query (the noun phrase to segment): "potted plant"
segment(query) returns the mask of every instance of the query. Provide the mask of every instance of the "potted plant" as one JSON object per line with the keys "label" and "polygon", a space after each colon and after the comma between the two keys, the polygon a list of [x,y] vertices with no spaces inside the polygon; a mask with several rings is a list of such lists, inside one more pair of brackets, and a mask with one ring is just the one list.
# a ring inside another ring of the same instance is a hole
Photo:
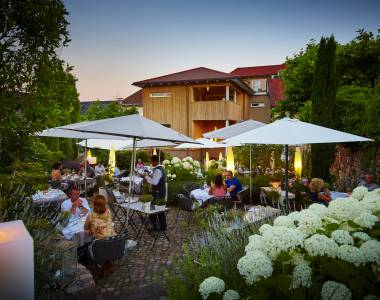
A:
{"label": "potted plant", "polygon": [[274,190],[267,193],[268,200],[269,198],[272,202],[273,203],[279,203],[280,197],[280,193],[277,191]]}
{"label": "potted plant", "polygon": [[166,206],[166,202],[165,198],[160,198],[153,200],[153,204],[155,205],[162,206]]}
{"label": "potted plant", "polygon": [[150,211],[150,207],[151,203],[153,200],[153,196],[149,194],[145,194],[140,197],[140,201],[142,204],[142,209],[147,212],[148,211]]}

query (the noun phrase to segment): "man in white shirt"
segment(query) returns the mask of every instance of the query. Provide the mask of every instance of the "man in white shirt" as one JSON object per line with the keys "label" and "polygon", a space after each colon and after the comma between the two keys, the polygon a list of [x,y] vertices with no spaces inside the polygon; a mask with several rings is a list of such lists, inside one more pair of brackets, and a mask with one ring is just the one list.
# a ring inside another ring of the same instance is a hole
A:
{"label": "man in white shirt", "polygon": [[105,168],[103,164],[99,162],[95,167],[95,176],[104,175],[106,172]]}
{"label": "man in white shirt", "polygon": [[153,155],[151,158],[151,163],[153,167],[153,173],[150,177],[146,172],[144,176],[144,177],[147,181],[152,187],[152,194],[155,200],[156,199],[160,199],[165,198],[166,191],[165,180],[166,178],[164,169],[159,164],[159,160],[157,155]]}
{"label": "man in white shirt", "polygon": [[82,215],[86,215],[90,209],[90,208],[86,199],[80,197],[80,192],[77,188],[73,188],[71,191],[70,195],[70,199],[65,200],[61,205],[61,210],[70,212],[70,214],[79,217]]}

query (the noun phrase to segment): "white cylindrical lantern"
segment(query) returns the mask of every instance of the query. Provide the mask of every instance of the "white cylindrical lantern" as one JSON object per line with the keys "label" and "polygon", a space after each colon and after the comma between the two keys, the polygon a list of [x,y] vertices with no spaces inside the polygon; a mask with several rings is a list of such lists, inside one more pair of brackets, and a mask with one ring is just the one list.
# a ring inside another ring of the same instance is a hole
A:
{"label": "white cylindrical lantern", "polygon": [[34,269],[33,246],[33,240],[26,228],[21,220],[15,221],[0,223],[0,263],[1,267],[0,278],[0,299],[34,299]]}
{"label": "white cylindrical lantern", "polygon": [[300,147],[296,147],[294,162],[294,168],[295,174],[297,178],[301,178],[302,170],[302,157],[300,149]]}

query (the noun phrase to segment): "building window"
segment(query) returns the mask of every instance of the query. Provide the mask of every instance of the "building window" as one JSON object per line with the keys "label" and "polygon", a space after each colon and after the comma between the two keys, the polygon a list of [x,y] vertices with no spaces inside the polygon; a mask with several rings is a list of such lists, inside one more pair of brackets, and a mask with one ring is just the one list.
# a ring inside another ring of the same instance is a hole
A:
{"label": "building window", "polygon": [[164,98],[171,97],[171,92],[153,92],[155,93],[151,93],[150,96],[152,98]]}
{"label": "building window", "polygon": [[256,94],[265,94],[267,90],[267,80],[265,79],[256,79],[252,80],[252,88]]}
{"label": "building window", "polygon": [[262,103],[251,103],[251,108],[258,108],[265,107],[265,103],[261,102]]}

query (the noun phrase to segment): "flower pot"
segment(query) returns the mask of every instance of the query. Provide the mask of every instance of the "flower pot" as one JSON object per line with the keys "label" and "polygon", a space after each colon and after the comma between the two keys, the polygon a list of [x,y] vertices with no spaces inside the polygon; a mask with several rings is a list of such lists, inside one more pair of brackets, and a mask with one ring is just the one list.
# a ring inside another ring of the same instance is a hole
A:
{"label": "flower pot", "polygon": [[151,202],[142,202],[142,210],[146,212],[149,212],[150,210],[150,208]]}
{"label": "flower pot", "polygon": [[273,189],[277,190],[279,189],[281,185],[281,181],[271,181],[270,184],[272,185]]}

